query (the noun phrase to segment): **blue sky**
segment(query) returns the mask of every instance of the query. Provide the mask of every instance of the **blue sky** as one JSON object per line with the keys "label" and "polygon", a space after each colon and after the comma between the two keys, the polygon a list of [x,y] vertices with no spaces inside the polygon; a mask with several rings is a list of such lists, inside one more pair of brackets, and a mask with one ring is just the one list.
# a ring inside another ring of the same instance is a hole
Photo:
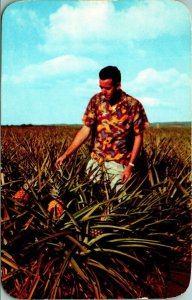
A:
{"label": "blue sky", "polygon": [[98,73],[101,68],[108,65],[116,65],[122,72],[122,89],[142,102],[145,108],[150,122],[185,121],[191,121],[191,91],[190,40],[191,28],[189,11],[183,3],[175,0],[128,0],[112,1],[108,0],[56,1],[37,1],[17,2],[10,5],[4,10],[2,25],[2,98],[1,102],[2,118],[2,124],[42,124],[81,123],[82,116],[90,98],[99,91],[98,80]]}

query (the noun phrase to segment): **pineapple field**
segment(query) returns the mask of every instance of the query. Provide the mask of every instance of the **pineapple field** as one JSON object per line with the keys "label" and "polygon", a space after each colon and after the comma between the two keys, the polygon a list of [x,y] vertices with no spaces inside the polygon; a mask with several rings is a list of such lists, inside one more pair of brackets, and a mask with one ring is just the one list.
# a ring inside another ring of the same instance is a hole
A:
{"label": "pineapple field", "polygon": [[56,160],[64,151],[71,142],[79,126],[2,126],[1,163],[1,212],[2,286],[10,296],[20,299],[92,299],[159,298],[174,297],[185,292],[189,284],[191,268],[191,217],[192,201],[190,197],[191,179],[191,154],[190,127],[151,127],[145,131],[144,143],[147,160],[147,175],[138,181],[138,174],[133,174],[132,178],[126,182],[120,190],[115,191],[103,180],[98,184],[91,180],[92,173],[86,173],[85,169],[90,157],[89,141],[58,169],[54,165]]}

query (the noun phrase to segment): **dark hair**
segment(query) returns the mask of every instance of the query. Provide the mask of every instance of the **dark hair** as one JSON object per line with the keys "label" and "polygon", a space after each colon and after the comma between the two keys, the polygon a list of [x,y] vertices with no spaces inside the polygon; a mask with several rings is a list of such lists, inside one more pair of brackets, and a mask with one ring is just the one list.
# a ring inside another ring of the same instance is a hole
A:
{"label": "dark hair", "polygon": [[108,79],[112,79],[113,84],[116,85],[121,82],[121,73],[117,67],[115,66],[108,66],[100,70],[99,74],[99,78],[102,80]]}

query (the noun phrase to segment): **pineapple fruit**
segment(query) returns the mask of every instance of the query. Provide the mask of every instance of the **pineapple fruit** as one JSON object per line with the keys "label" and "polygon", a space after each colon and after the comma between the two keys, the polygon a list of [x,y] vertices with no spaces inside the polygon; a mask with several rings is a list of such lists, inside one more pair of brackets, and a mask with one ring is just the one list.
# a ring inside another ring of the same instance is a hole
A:
{"label": "pineapple fruit", "polygon": [[61,198],[62,183],[59,181],[57,177],[55,177],[54,180],[51,181],[51,184],[52,186],[50,190],[50,194],[52,199],[51,200],[48,204],[47,210],[49,214],[53,216],[54,212],[56,218],[59,219],[64,212],[63,201]]}
{"label": "pineapple fruit", "polygon": [[61,200],[55,199],[57,200],[52,200],[49,202],[47,210],[49,214],[53,214],[55,210],[55,214],[56,218],[61,218],[59,217],[63,214],[64,210],[63,206],[61,205],[63,204]]}
{"label": "pineapple fruit", "polygon": [[26,191],[22,188],[16,192],[13,197],[15,200],[28,201],[29,197],[29,194],[26,192],[28,191]]}

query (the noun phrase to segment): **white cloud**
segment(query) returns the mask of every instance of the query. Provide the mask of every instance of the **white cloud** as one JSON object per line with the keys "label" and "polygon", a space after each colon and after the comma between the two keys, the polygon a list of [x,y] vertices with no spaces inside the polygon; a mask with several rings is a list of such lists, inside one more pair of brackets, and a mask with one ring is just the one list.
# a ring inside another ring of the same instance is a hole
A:
{"label": "white cloud", "polygon": [[147,39],[154,39],[159,37],[164,34],[179,35],[183,33],[186,29],[186,24],[189,24],[189,19],[183,4],[176,1],[168,0],[142,0],[144,1],[133,2],[133,6],[117,11],[111,1],[79,1],[76,7],[67,5],[65,4],[54,13],[50,15],[49,25],[46,30],[45,39],[45,43],[39,47],[45,51],[66,51],[66,43],[75,42],[79,43],[83,41],[85,42],[84,47],[86,47],[86,41],[88,40],[92,43],[97,40],[102,41],[103,39],[117,41],[122,43],[128,40],[135,40],[139,41]]}
{"label": "white cloud", "polygon": [[154,106],[158,106],[160,104],[160,100],[156,98],[150,97],[141,97],[140,100],[142,103],[143,104],[149,107],[152,106],[152,107]]}
{"label": "white cloud", "polygon": [[187,14],[182,9],[181,3],[175,1],[163,0],[157,0],[153,1],[149,0],[139,1],[137,6],[131,7],[125,14],[125,24],[131,24],[130,37],[135,40],[152,39],[156,38],[164,34],[179,35],[185,30],[186,22],[187,20],[189,23],[189,15],[186,19]]}
{"label": "white cloud", "polygon": [[155,87],[157,91],[158,90],[164,89],[166,88],[170,89],[177,88],[185,88],[190,86],[191,82],[190,77],[186,74],[180,73],[180,72],[173,68],[167,70],[161,71],[156,71],[158,70],[152,68],[148,68],[139,72],[135,79],[126,84],[126,87],[130,89],[134,90],[134,92],[143,92],[149,89],[153,90]]}
{"label": "white cloud", "polygon": [[48,30],[48,34],[52,33],[50,34],[56,39],[60,39],[66,35],[72,38],[78,39],[90,37],[90,35],[94,35],[94,34],[98,35],[102,34],[102,26],[105,24],[106,18],[110,13],[109,8],[112,6],[109,6],[109,2],[105,1],[100,2],[100,1],[95,2],[93,1],[80,1],[78,7],[74,7],[67,5],[63,5],[57,12],[50,15],[50,26]]}
{"label": "white cloud", "polygon": [[[173,117],[174,120],[176,114],[180,111],[183,115],[182,118],[187,120],[189,118],[190,96],[191,79],[186,74],[178,72],[177,70],[172,68],[170,69],[159,71],[155,69],[150,68],[140,71],[137,76],[133,80],[129,82],[124,85],[126,90],[140,100],[143,104],[149,114],[150,119],[159,118],[158,111],[164,111],[165,116],[169,119]],[[170,115],[168,115],[173,113],[174,117]],[[163,114],[161,117],[163,118]],[[180,118],[180,114],[178,117]]]}
{"label": "white cloud", "polygon": [[[98,64],[93,60],[89,58],[73,56],[74,55],[65,55],[63,56],[57,57],[53,59],[48,60],[38,64],[32,64],[25,67],[21,70],[20,74],[10,76],[9,79],[13,82],[15,83],[32,82],[32,81],[46,78],[55,77],[59,78],[60,76],[65,77],[63,76],[68,76],[72,74],[76,74],[84,71],[88,71],[93,70],[98,68]],[[8,81],[8,77],[6,74],[3,80]]]}
{"label": "white cloud", "polygon": [[165,101],[165,99],[162,95],[162,97],[152,97],[144,96],[142,97],[143,96],[139,97],[139,99],[143,105],[149,108],[157,107],[160,108],[160,107],[163,108],[173,108],[175,107],[175,103],[174,103],[170,101],[168,101],[167,97]]}

